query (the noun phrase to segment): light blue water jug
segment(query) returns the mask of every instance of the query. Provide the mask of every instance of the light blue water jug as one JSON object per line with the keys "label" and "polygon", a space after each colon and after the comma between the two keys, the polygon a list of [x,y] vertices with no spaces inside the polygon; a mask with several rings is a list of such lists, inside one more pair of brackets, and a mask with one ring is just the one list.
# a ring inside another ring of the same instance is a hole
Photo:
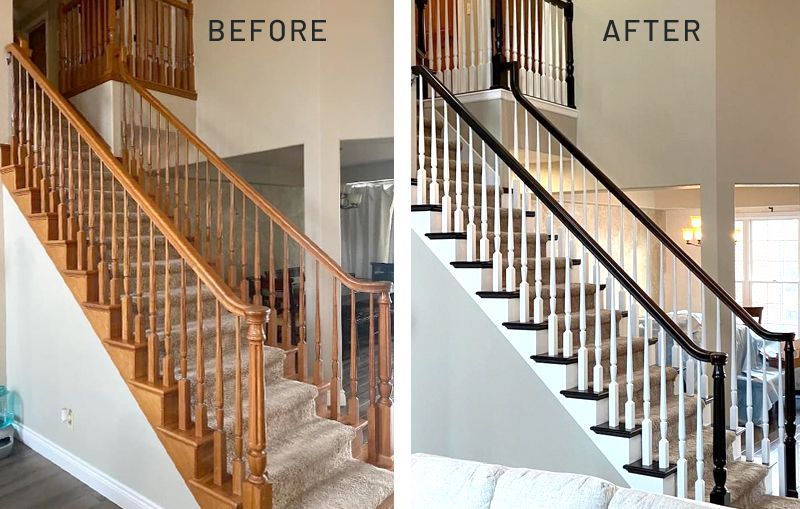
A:
{"label": "light blue water jug", "polygon": [[11,408],[10,396],[11,394],[5,385],[0,385],[0,429],[10,426],[14,420],[14,414]]}

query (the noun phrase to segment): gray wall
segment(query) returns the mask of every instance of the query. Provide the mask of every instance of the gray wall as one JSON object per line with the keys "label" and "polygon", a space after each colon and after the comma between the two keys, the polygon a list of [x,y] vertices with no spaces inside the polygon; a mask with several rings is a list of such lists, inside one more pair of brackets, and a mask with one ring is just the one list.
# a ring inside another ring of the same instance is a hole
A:
{"label": "gray wall", "polygon": [[414,232],[411,236],[411,339],[411,453],[421,452],[506,465],[596,475],[622,486],[627,484],[524,361]]}

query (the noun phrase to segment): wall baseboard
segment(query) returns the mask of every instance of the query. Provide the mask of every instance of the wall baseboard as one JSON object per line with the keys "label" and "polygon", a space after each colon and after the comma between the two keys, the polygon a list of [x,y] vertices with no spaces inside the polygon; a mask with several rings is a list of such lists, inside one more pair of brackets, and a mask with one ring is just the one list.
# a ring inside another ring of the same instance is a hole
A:
{"label": "wall baseboard", "polygon": [[17,422],[15,426],[19,440],[36,452],[64,470],[111,501],[124,509],[163,509],[162,507],[125,485],[112,478],[61,447],[45,437]]}

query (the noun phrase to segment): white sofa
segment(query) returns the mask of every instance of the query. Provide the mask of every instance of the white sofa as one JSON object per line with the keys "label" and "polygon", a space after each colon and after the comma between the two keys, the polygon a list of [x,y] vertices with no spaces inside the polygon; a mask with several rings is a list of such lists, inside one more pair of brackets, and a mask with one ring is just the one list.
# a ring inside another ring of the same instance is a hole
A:
{"label": "white sofa", "polygon": [[575,474],[550,472],[519,468],[513,468],[415,453],[411,462],[412,509],[419,509],[646,509],[714,508],[718,506],[622,488],[599,478]]}

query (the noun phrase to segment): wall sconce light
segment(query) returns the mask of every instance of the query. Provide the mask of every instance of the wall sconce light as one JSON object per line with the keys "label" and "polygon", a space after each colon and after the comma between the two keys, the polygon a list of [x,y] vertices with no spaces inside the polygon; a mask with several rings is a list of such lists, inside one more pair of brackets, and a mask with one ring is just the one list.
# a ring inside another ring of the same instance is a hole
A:
{"label": "wall sconce light", "polygon": [[684,241],[688,245],[700,246],[702,242],[702,222],[700,216],[691,216],[690,221],[690,227],[682,228],[682,236]]}
{"label": "wall sconce light", "polygon": [[738,227],[734,230],[733,237],[735,243],[738,243],[743,241],[743,232],[742,228]]}

